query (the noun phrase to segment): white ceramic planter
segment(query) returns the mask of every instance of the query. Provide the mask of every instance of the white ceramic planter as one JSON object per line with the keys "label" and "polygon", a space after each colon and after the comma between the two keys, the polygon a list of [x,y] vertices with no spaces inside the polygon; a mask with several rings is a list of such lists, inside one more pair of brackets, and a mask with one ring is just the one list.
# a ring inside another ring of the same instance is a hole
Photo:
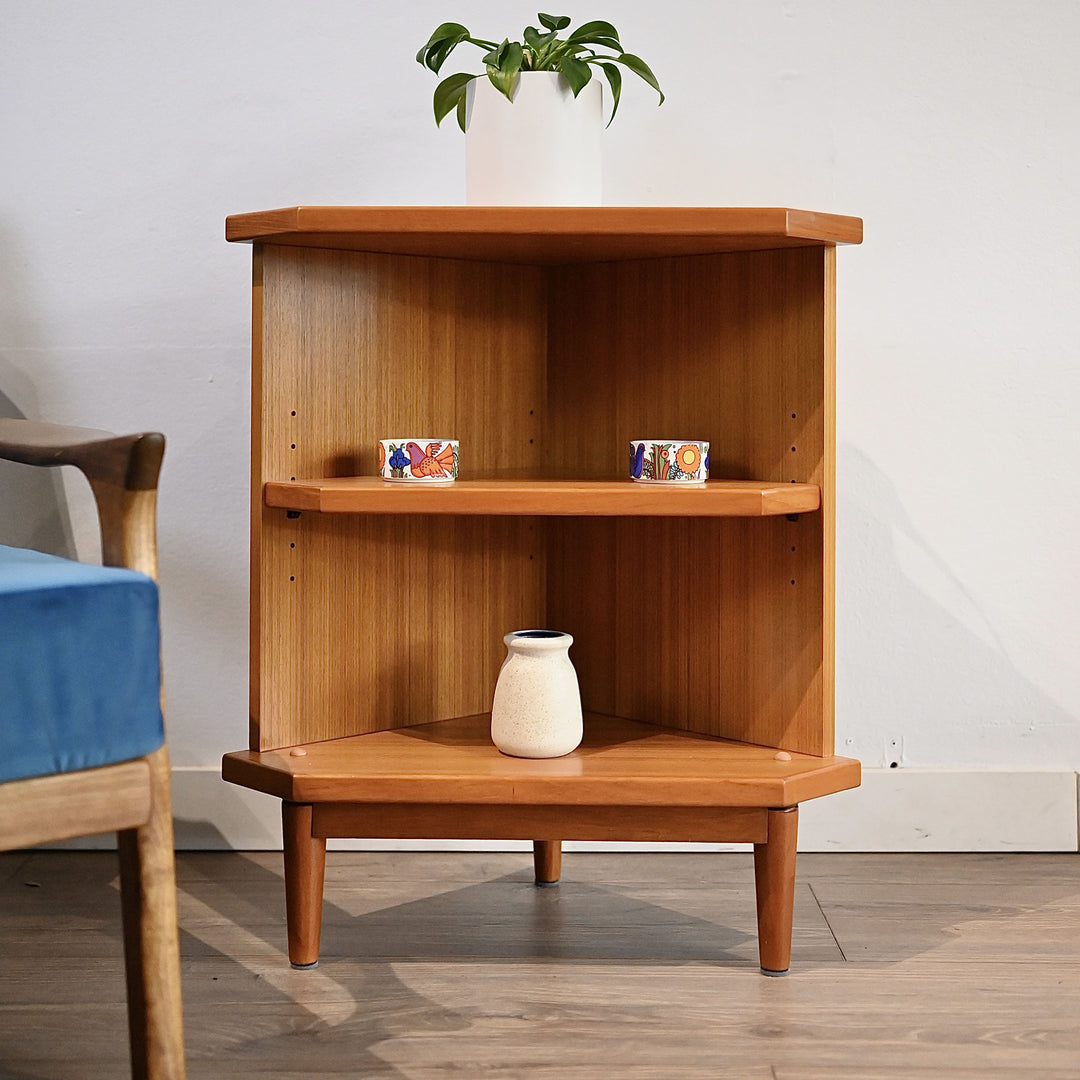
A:
{"label": "white ceramic planter", "polygon": [[592,206],[601,204],[601,134],[603,125],[601,81],[595,76],[575,99],[566,78],[555,72],[523,72],[512,103],[484,77],[473,80],[467,87],[466,124],[466,198],[469,205],[511,205]]}
{"label": "white ceramic planter", "polygon": [[526,630],[507,634],[504,638],[508,653],[499,674],[492,707],[491,733],[493,742],[506,755],[528,758],[564,757],[579,745],[583,734],[582,710],[577,675],[567,652],[574,639],[569,634],[544,630]]}

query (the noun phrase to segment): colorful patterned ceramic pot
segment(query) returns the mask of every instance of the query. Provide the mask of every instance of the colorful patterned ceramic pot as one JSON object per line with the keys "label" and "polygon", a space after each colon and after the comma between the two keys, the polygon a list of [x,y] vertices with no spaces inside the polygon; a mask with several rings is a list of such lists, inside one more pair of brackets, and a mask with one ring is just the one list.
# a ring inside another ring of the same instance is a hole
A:
{"label": "colorful patterned ceramic pot", "polygon": [[452,483],[458,476],[459,447],[458,440],[421,438],[380,439],[378,453],[379,475],[386,481],[409,483]]}
{"label": "colorful patterned ceramic pot", "polygon": [[674,484],[701,483],[707,479],[709,464],[709,442],[700,440],[676,439],[637,439],[630,442],[630,474],[632,479],[640,482]]}

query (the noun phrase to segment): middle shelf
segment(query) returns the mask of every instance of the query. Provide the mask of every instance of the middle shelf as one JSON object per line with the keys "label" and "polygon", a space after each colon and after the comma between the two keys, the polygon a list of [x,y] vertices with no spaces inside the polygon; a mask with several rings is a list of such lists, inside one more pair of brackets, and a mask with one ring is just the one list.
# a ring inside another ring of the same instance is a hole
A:
{"label": "middle shelf", "polygon": [[363,514],[399,514],[663,517],[762,517],[817,511],[822,501],[817,484],[738,480],[710,480],[702,484],[670,485],[636,483],[630,479],[603,481],[528,479],[459,480],[449,484],[395,483],[376,477],[345,477],[266,482],[264,490],[265,505],[289,510]]}

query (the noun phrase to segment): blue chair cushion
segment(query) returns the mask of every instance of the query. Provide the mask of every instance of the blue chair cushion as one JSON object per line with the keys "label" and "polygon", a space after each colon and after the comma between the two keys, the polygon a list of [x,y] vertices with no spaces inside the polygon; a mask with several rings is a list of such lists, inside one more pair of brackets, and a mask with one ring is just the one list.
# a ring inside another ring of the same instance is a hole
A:
{"label": "blue chair cushion", "polygon": [[129,570],[89,565],[29,550],[0,546],[0,782],[86,769],[144,756],[164,744],[160,697],[160,672],[157,586],[151,578]]}

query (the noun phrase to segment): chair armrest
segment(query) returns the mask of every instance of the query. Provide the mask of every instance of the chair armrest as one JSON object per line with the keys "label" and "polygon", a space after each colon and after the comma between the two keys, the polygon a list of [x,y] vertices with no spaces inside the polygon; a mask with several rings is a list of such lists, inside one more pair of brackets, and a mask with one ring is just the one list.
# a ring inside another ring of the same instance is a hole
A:
{"label": "chair armrest", "polygon": [[165,441],[164,436],[155,432],[121,436],[98,430],[62,426],[18,419],[0,418],[0,458],[35,466],[73,465],[87,476],[97,503],[102,537],[102,556],[104,565],[128,567],[157,578],[156,521],[156,494]]}
{"label": "chair armrest", "polygon": [[109,432],[0,417],[0,458],[38,466],[72,465],[81,469],[89,479],[103,481],[130,490],[148,490],[156,488],[164,449],[164,436],[156,432],[118,436]]}

